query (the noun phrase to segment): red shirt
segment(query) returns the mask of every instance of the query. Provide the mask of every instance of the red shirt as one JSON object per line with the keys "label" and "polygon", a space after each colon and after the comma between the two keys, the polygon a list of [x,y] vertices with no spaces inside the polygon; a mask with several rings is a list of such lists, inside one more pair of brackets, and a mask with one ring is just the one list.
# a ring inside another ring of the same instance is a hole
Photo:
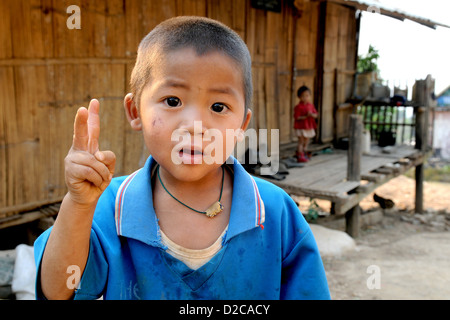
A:
{"label": "red shirt", "polygon": [[317,114],[317,110],[315,108],[313,104],[300,102],[300,103],[295,106],[294,111],[294,118],[295,120],[294,125],[294,129],[316,129],[317,125],[315,119],[312,117],[307,117],[306,119],[298,120],[297,119],[297,118],[302,116],[306,116],[309,112]]}

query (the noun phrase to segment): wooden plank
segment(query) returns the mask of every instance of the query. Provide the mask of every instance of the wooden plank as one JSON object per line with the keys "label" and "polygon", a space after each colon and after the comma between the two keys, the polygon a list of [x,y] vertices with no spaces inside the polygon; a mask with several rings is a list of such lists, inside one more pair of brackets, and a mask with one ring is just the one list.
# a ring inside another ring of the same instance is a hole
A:
{"label": "wooden plank", "polygon": [[15,135],[17,134],[14,126],[13,126],[15,118],[15,111],[13,107],[15,103],[14,73],[12,67],[2,67],[0,70],[0,83],[3,83],[0,87],[0,208],[12,204],[12,193],[9,187],[11,183],[9,179],[13,178],[13,173],[10,172],[9,153],[8,145],[11,139],[12,141],[16,140]]}
{"label": "wooden plank", "polygon": [[278,119],[279,112],[278,110],[279,106],[277,96],[277,86],[274,84],[277,83],[276,71],[276,67],[267,67],[264,72],[265,80],[264,78],[265,100],[265,106],[266,122],[262,127],[268,129],[268,139],[267,137],[268,150],[271,150],[270,130],[280,128],[279,117]]}
{"label": "wooden plank", "polygon": [[42,208],[41,210],[24,213],[9,217],[5,219],[0,220],[0,229],[4,229],[10,227],[26,223],[29,223],[43,218],[48,217],[56,216],[59,211],[59,206],[55,205],[47,208]]}
{"label": "wooden plank", "polygon": [[296,30],[294,42],[295,41],[294,51],[295,56],[294,63],[296,69],[315,69],[316,65],[317,32],[319,8],[319,3],[306,2],[303,6],[304,9],[301,16],[296,18],[295,25]]}
{"label": "wooden plank", "polygon": [[[36,67],[36,82],[42,84],[35,89],[40,91],[35,93],[36,101],[32,102],[35,114],[36,130],[39,138],[38,145],[37,157],[32,160],[35,164],[38,171],[35,175],[36,181],[37,193],[34,201],[39,201],[45,199],[52,199],[56,197],[62,197],[65,191],[64,178],[61,174],[63,170],[63,157],[61,157],[61,151],[60,144],[64,139],[63,134],[67,132],[67,127],[62,127],[58,118],[59,108],[55,106],[54,102],[56,85],[55,80],[55,67],[44,67]],[[67,155],[67,148],[65,153]]]}
{"label": "wooden plank", "polygon": [[[75,0],[53,0],[52,5],[52,23],[53,49],[53,57],[83,57],[92,56],[94,43],[90,38],[93,34],[93,23],[95,26],[95,20],[92,20],[92,13],[88,6],[87,1]],[[71,29],[67,28],[67,20],[70,16],[67,12],[67,8],[71,5],[76,5],[80,8],[81,16],[81,29]]]}
{"label": "wooden plank", "polygon": [[51,35],[49,38],[49,27],[51,24],[51,19],[42,19],[41,0],[19,0],[17,1],[8,1],[7,3],[10,7],[11,34],[13,54],[14,57],[48,57],[52,55],[53,48],[52,46]]}
{"label": "wooden plank", "polygon": [[0,67],[13,66],[44,66],[61,65],[65,65],[96,64],[120,64],[135,63],[135,57],[129,58],[100,58],[95,58],[88,57],[84,58],[58,58],[57,59],[51,58],[24,58],[4,59],[0,60]]}
{"label": "wooden plank", "polygon": [[[311,90],[313,102],[318,109],[320,105],[320,101],[315,98],[320,87],[317,83],[317,66],[319,62],[317,59],[318,37],[319,15],[319,10],[320,6],[318,2],[304,2],[302,14],[293,21],[294,36],[293,53],[293,76],[291,91],[291,116],[289,124],[291,141],[297,141],[293,126],[294,120],[292,116],[294,107],[298,102],[297,91],[300,86],[304,85],[308,86]],[[303,73],[302,70],[309,70]]]}
{"label": "wooden plank", "polygon": [[245,27],[246,32],[245,33],[245,37],[243,38],[249,50],[250,54],[252,58],[252,63],[255,63],[254,55],[256,43],[255,44],[256,38],[256,32],[257,26],[255,22],[256,16],[256,9],[251,8],[250,3],[247,2],[246,8]]}
{"label": "wooden plank", "polygon": [[[294,105],[291,105],[291,96],[293,89],[292,87],[293,79],[292,75],[293,67],[294,34],[293,15],[291,6],[284,6],[281,15],[273,13],[268,16],[269,20],[268,23],[271,27],[274,33],[274,37],[273,42],[276,47],[275,55],[276,71],[276,77],[274,82],[276,111],[277,120],[275,128],[279,129],[279,139],[280,143],[288,143],[292,141],[291,137],[293,125],[293,120],[292,113]],[[272,23],[270,19],[276,20]]]}
{"label": "wooden plank", "polygon": [[206,2],[204,1],[192,0],[177,0],[177,10],[176,15],[200,16],[206,16],[207,12],[206,7]]}
{"label": "wooden plank", "polygon": [[[145,36],[157,25],[161,22],[167,19],[181,14],[178,13],[178,5],[179,1],[173,0],[160,0],[156,1],[142,1],[141,5],[141,9],[139,15],[141,19],[140,22],[141,34],[141,38]],[[206,12],[200,11],[203,13],[193,13],[193,15],[204,15]],[[186,2],[186,6],[191,6],[190,2]],[[201,7],[202,3],[197,6]],[[181,9],[185,10],[186,8]],[[203,8],[200,10],[204,10]],[[142,39],[138,39],[139,41]]]}
{"label": "wooden plank", "polygon": [[359,205],[353,206],[350,210],[345,213],[346,225],[346,231],[351,237],[355,238],[359,236],[360,225],[360,221],[361,209]]}
{"label": "wooden plank", "polygon": [[136,57],[137,53],[137,49],[140,42],[143,36],[140,28],[142,16],[141,5],[142,0],[129,0],[124,2],[125,10],[125,35],[126,33],[125,42],[125,47],[126,49],[125,56],[130,57]]}
{"label": "wooden plank", "polygon": [[386,175],[374,172],[368,172],[370,173],[361,174],[361,178],[362,180],[366,180],[372,182],[376,182],[381,181],[384,177]]}
{"label": "wooden plank", "polygon": [[264,68],[253,67],[253,84],[254,82],[253,89],[254,89],[253,96],[253,105],[252,110],[254,119],[251,122],[251,127],[257,130],[260,128],[265,128],[266,122],[265,96],[265,72]]}
{"label": "wooden plank", "polygon": [[330,191],[334,191],[338,192],[347,193],[352,190],[353,190],[359,186],[360,186],[360,181],[342,181],[342,182],[332,185],[326,190]]}
{"label": "wooden plank", "polygon": [[117,57],[126,57],[126,38],[128,35],[126,34],[125,15],[125,5],[123,0],[107,0],[105,4],[105,15],[106,17],[104,35],[106,43],[106,52],[100,56]]}
{"label": "wooden plank", "polygon": [[[106,41],[106,16],[105,12],[106,6],[106,0],[99,0],[95,1],[86,1],[87,12],[87,16],[84,20],[83,28],[88,28],[88,30],[83,31],[84,36],[84,43],[88,43],[89,47],[92,51],[88,54],[91,56],[98,57],[110,56],[111,54],[107,52],[111,50]],[[86,19],[90,19],[87,22]],[[119,34],[118,36],[119,40],[120,38]]]}
{"label": "wooden plank", "polygon": [[3,141],[0,147],[3,151],[3,155],[2,162],[4,166],[2,178],[3,185],[0,191],[2,195],[1,198],[0,207],[2,207],[14,204],[15,192],[13,187],[14,179],[16,179],[14,170],[16,163],[10,161],[11,145],[15,145],[19,142],[18,133],[16,107],[16,89],[14,85],[14,71],[12,67],[0,68],[0,77],[2,85],[0,88],[0,108],[2,112],[0,120],[3,127],[2,131]]}
{"label": "wooden plank", "polygon": [[[41,0],[40,6],[36,6],[34,11],[34,15],[39,16],[35,19],[40,19],[40,27],[41,31],[40,33],[42,37],[43,53],[43,57],[48,58],[54,58],[54,49],[53,26],[53,19],[54,13],[52,9],[52,0]],[[32,56],[35,58],[38,56],[34,55]]]}
{"label": "wooden plank", "polygon": [[272,180],[261,175],[261,178],[265,179],[280,187],[288,193],[303,196],[328,200],[332,202],[341,203],[345,203],[349,197],[339,192],[331,192],[324,190],[317,190],[305,188],[290,184],[286,184],[281,181]]}
{"label": "wooden plank", "polygon": [[16,104],[15,109],[21,111],[16,113],[15,122],[11,123],[15,128],[17,135],[16,144],[9,144],[9,157],[8,161],[10,165],[9,169],[13,176],[8,187],[12,190],[14,195],[13,204],[22,203],[35,200],[36,189],[35,172],[39,149],[39,137],[36,131],[36,84],[36,67],[23,67],[15,69]]}
{"label": "wooden plank", "polygon": [[347,179],[350,181],[359,181],[361,172],[361,152],[362,154],[361,146],[362,142],[361,140],[363,123],[362,122],[362,116],[353,114],[350,115],[349,138],[349,145],[347,159]]}
{"label": "wooden plank", "polygon": [[[426,120],[427,112],[425,108],[418,108],[416,114],[416,132],[415,136],[416,142],[415,147],[419,150],[423,151],[427,149],[427,131],[428,126]],[[423,196],[424,168],[423,163],[415,167],[415,212],[419,213],[423,213]]]}
{"label": "wooden plank", "polygon": [[7,207],[4,207],[0,208],[0,217],[4,217],[8,214],[14,214],[22,212],[32,211],[37,209],[41,207],[59,203],[62,201],[62,198],[55,198],[51,199],[47,199],[39,201],[26,203]]}
{"label": "wooden plank", "polygon": [[334,78],[334,73],[328,73],[324,72],[323,77],[322,98],[320,112],[320,138],[322,142],[329,142],[333,140],[334,130],[334,120],[333,116],[334,112],[335,90],[334,86],[335,82]]}
{"label": "wooden plank", "polygon": [[242,1],[238,0],[220,1],[214,0],[206,0],[207,17],[217,20],[225,24],[231,28],[239,34],[241,38],[245,41],[246,37],[246,28],[247,2]]}
{"label": "wooden plank", "polygon": [[13,56],[12,43],[11,21],[10,1],[0,1],[0,12],[2,12],[2,17],[0,20],[0,59],[10,58]]}

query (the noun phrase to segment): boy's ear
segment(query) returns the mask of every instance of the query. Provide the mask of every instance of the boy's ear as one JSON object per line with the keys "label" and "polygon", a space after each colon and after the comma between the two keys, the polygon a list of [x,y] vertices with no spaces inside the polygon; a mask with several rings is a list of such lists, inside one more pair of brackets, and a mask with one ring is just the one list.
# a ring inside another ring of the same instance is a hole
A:
{"label": "boy's ear", "polygon": [[243,123],[241,127],[241,128],[244,132],[247,128],[250,122],[252,114],[252,112],[250,108],[247,109],[247,114],[245,115]]}
{"label": "boy's ear", "polygon": [[126,116],[133,130],[139,131],[142,130],[142,124],[138,109],[134,101],[132,93],[129,93],[125,96],[124,101],[124,107]]}
{"label": "boy's ear", "polygon": [[247,128],[249,124],[251,119],[252,113],[250,109],[247,109],[247,113],[244,118],[244,120],[242,124],[240,129],[241,129],[238,136],[237,141],[242,142],[244,138],[244,133]]}

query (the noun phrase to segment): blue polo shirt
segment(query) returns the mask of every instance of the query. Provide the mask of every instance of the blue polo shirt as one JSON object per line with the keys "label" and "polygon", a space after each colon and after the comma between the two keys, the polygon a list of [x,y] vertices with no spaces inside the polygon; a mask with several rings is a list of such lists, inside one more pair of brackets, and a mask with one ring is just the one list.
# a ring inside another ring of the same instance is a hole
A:
{"label": "blue polo shirt", "polygon": [[[222,239],[222,248],[212,259],[194,271],[167,252],[161,238],[158,220],[154,211],[151,183],[151,171],[156,162],[150,156],[144,167],[129,176],[114,178],[99,200],[92,224],[89,255],[79,286],[74,295],[74,299],[95,299],[101,296],[105,299],[239,299],[329,299],[330,295],[323,266],[313,234],[295,203],[285,191],[267,181],[249,175],[234,157],[232,167],[234,173],[232,203],[228,229]],[[36,296],[38,300],[44,298],[40,286],[40,264],[51,227],[35,241],[35,258],[37,267]]]}

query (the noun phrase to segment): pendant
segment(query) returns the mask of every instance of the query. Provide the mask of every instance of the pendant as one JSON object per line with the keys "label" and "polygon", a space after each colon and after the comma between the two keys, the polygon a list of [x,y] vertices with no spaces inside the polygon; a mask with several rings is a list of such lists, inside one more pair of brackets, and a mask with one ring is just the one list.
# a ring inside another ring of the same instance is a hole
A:
{"label": "pendant", "polygon": [[206,211],[206,216],[210,217],[211,218],[215,216],[220,213],[223,209],[224,208],[222,204],[218,201],[217,201],[209,207]]}

